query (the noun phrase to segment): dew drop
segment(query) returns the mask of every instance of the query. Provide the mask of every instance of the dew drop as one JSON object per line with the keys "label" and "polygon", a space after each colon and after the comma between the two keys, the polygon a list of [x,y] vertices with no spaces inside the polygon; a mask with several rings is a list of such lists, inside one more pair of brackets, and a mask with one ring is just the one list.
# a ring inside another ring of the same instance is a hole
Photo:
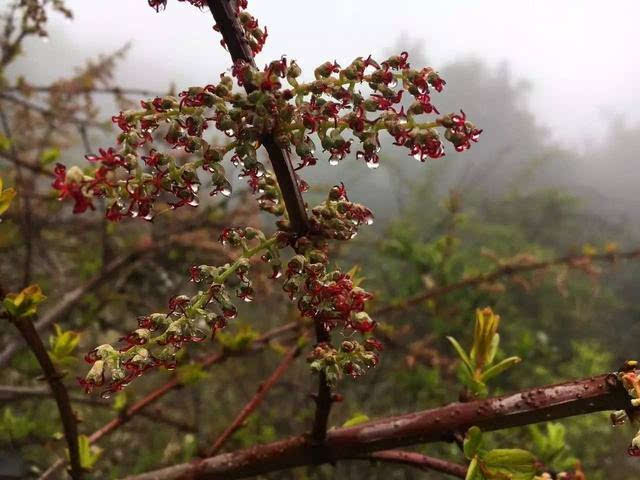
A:
{"label": "dew drop", "polygon": [[220,192],[221,194],[226,197],[230,197],[231,195],[231,190],[229,187],[225,187],[220,190]]}
{"label": "dew drop", "polygon": [[107,390],[101,393],[100,397],[104,399],[109,399],[111,396],[111,392]]}
{"label": "dew drop", "polygon": [[395,88],[397,85],[397,80],[394,76],[391,81],[386,85],[391,88]]}
{"label": "dew drop", "polygon": [[331,157],[329,160],[329,164],[332,166],[334,166],[338,165],[339,161],[337,158]]}
{"label": "dew drop", "polygon": [[377,169],[379,166],[379,162],[371,161],[367,161],[366,163],[368,168],[371,169]]}
{"label": "dew drop", "polygon": [[199,200],[197,197],[193,197],[192,200],[187,203],[189,206],[196,207],[199,205]]}
{"label": "dew drop", "polygon": [[234,130],[232,129],[227,129],[229,130],[225,130],[224,133],[229,136],[233,136],[234,132]]}

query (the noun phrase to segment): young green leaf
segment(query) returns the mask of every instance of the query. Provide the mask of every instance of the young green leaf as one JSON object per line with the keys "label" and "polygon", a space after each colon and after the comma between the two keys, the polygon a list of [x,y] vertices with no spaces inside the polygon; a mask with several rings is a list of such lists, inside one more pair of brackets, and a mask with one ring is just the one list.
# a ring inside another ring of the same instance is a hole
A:
{"label": "young green leaf", "polygon": [[473,375],[474,368],[472,364],[470,359],[464,350],[457,341],[456,339],[450,336],[446,336],[447,339],[452,345],[468,370],[469,374]]}
{"label": "young green leaf", "polygon": [[481,379],[484,383],[515,365],[521,362],[520,357],[512,356],[503,360],[484,371],[481,376]]}
{"label": "young green leaf", "polygon": [[463,444],[463,448],[464,454],[466,458],[471,459],[475,457],[478,453],[482,443],[482,431],[478,427],[474,426],[467,431]]}
{"label": "young green leaf", "polygon": [[365,423],[371,419],[365,414],[361,413],[356,413],[349,419],[343,424],[343,427],[350,427]]}

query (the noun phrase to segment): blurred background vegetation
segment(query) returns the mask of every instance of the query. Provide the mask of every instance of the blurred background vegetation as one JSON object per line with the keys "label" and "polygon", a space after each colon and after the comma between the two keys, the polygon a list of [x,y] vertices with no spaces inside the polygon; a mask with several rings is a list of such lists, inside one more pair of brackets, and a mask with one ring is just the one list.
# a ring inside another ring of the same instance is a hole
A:
{"label": "blurred background vegetation", "polygon": [[[610,371],[637,354],[640,266],[636,263],[602,264],[587,271],[560,266],[463,289],[403,308],[402,300],[514,262],[552,259],[564,255],[634,249],[640,242],[638,198],[640,127],[610,120],[605,140],[582,152],[557,143],[527,105],[528,85],[512,75],[508,65],[491,66],[478,57],[437,66],[448,85],[433,101],[442,113],[462,108],[485,133],[466,155],[453,154],[422,165],[385,144],[380,168],[372,173],[353,158],[332,169],[324,164],[302,172],[313,188],[306,200],[314,205],[338,179],[345,182],[351,199],[371,207],[377,216],[374,225],[334,253],[335,263],[346,269],[359,264],[366,289],[377,293],[371,311],[392,304],[378,320],[386,348],[380,365],[363,379],[343,381],[338,388],[346,400],[335,405],[330,422],[336,427],[352,419],[371,418],[429,408],[457,400],[461,390],[457,357],[445,337],[452,334],[466,348],[471,342],[476,308],[490,307],[502,317],[500,358],[516,354],[524,361],[490,383],[491,395]],[[216,241],[223,226],[251,224],[269,229],[270,219],[260,215],[240,182],[231,201],[216,199],[199,207],[156,218],[152,224],[133,221],[105,225],[100,211],[77,217],[50,192],[49,180],[0,158],[0,175],[7,185],[20,185],[19,196],[0,224],[0,282],[7,291],[18,290],[24,281],[27,248],[31,249],[30,281],[40,284],[48,299],[41,310],[53,307],[66,293],[99,274],[105,266],[134,249],[145,252],[88,294],[58,322],[61,330],[48,329],[45,333],[74,398],[82,396],[74,381],[86,371],[82,355],[96,345],[112,341],[134,327],[136,316],[165,309],[169,297],[192,291],[187,272],[190,264],[220,264],[228,254]],[[242,349],[244,341],[296,318],[279,286],[265,278],[255,303],[248,305],[214,344],[190,346],[178,372],[186,386],[169,394],[148,411],[100,442],[101,454],[92,474],[95,478],[113,478],[192,458],[212,441],[277,364],[289,339],[277,338],[264,351],[216,365],[204,372],[188,362],[216,349]],[[80,89],[59,93],[10,90],[21,81],[31,81],[25,66],[6,72],[0,90],[60,113],[59,124],[6,98],[0,102],[14,128],[11,141],[18,154],[51,171],[52,163],[83,164],[83,134],[69,118],[74,115],[102,121],[119,108],[134,104],[141,96],[84,95]],[[492,446],[527,448],[555,469],[571,468],[579,460],[590,480],[638,478],[637,460],[625,455],[631,430],[612,428],[605,413],[485,435]],[[0,478],[34,478],[63,453],[57,409],[49,397],[0,390]],[[267,400],[225,447],[231,450],[305,431],[312,423],[314,382],[301,358],[270,393]],[[394,479],[439,478],[443,475],[356,461],[273,474],[268,478],[315,479],[343,478]],[[159,371],[140,380],[114,398],[77,404],[83,433],[91,433],[154,387],[166,382],[175,372]],[[29,352],[21,349],[0,373],[1,386],[43,389],[38,364]],[[94,88],[120,85],[116,67],[122,54],[100,59],[66,78]],[[452,459],[461,458],[455,443],[417,447],[421,452]],[[93,149],[112,143],[110,130],[92,129],[87,136]],[[409,49],[414,65],[429,64],[429,59],[406,39],[394,51]],[[5,323],[0,330],[0,346],[14,343],[17,333]],[[160,239],[170,243],[158,253],[144,246]],[[32,215],[25,224],[25,196],[30,194]],[[78,344],[68,338],[67,331],[78,332]],[[135,87],[146,87],[143,74]]]}

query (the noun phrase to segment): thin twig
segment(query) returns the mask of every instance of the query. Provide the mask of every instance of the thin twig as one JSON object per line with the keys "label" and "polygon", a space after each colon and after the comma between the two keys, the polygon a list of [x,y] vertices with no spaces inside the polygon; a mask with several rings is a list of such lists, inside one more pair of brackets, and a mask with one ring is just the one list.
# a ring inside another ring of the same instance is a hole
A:
{"label": "thin twig", "polygon": [[396,450],[387,450],[372,453],[368,455],[360,457],[355,457],[365,460],[370,460],[405,465],[425,471],[437,471],[455,477],[465,479],[467,471],[467,466],[428,456],[415,452],[411,452]]}
{"label": "thin twig", "polygon": [[234,433],[242,427],[245,421],[262,402],[271,388],[277,383],[280,378],[287,370],[302,350],[302,346],[299,342],[299,344],[289,349],[278,366],[268,378],[264,382],[260,384],[255,394],[243,408],[232,422],[220,435],[206,452],[206,456],[212,456],[219,451],[226,442],[232,437]]}
{"label": "thin twig", "polygon": [[80,480],[82,477],[82,468],[80,463],[80,459],[78,439],[77,420],[71,406],[67,390],[62,381],[62,376],[55,368],[33,324],[30,319],[26,317],[12,318],[8,318],[18,329],[36,358],[50,387],[58,407],[69,452],[70,464],[70,475],[75,480]]}
{"label": "thin twig", "polygon": [[490,272],[467,278],[455,283],[423,292],[398,302],[381,307],[374,311],[371,315],[383,315],[393,311],[400,311],[430,299],[458,290],[469,287],[492,282],[504,276],[511,276],[520,273],[544,269],[552,266],[556,266],[565,264],[579,266],[587,264],[592,261],[603,261],[614,262],[618,260],[640,258],[640,248],[626,252],[618,253],[614,252],[594,255],[567,255],[547,261],[504,265]]}
{"label": "thin twig", "polygon": [[[41,114],[43,117],[52,122],[57,120],[57,116],[56,112],[26,100],[1,92],[0,93],[0,98]],[[81,119],[71,116],[67,116],[62,118],[66,122],[74,124],[104,129],[108,124],[108,123],[85,119]]]}

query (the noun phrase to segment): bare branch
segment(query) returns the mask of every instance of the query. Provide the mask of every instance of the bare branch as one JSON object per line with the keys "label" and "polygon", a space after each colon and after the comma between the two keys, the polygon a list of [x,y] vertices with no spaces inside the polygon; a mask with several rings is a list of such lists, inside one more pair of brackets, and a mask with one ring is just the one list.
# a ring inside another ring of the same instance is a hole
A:
{"label": "bare branch", "polygon": [[424,292],[413,296],[394,304],[384,306],[374,311],[371,315],[383,315],[393,311],[401,311],[427,300],[461,289],[491,282],[505,276],[509,276],[521,273],[544,269],[553,266],[564,265],[577,266],[594,261],[607,261],[613,263],[619,260],[640,258],[640,248],[626,252],[618,253],[614,252],[601,254],[587,255],[567,255],[547,261],[504,265],[490,272],[467,278],[460,281]]}

